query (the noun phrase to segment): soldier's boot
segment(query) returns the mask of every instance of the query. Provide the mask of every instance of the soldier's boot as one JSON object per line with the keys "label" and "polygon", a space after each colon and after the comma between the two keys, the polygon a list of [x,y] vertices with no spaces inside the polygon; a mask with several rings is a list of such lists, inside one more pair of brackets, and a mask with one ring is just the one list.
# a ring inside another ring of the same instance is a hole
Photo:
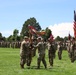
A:
{"label": "soldier's boot", "polygon": [[73,64],[75,60],[74,61],[74,57],[73,58],[72,56],[71,61]]}
{"label": "soldier's boot", "polygon": [[61,58],[63,57],[59,56],[59,60],[63,59]]}
{"label": "soldier's boot", "polygon": [[28,69],[30,69],[31,61],[31,60],[30,58],[27,62]]}
{"label": "soldier's boot", "polygon": [[50,63],[50,66],[53,67],[53,63]]}
{"label": "soldier's boot", "polygon": [[38,63],[37,69],[40,69],[40,63]]}
{"label": "soldier's boot", "polygon": [[53,59],[51,59],[50,62],[49,62],[51,67],[53,67]]}
{"label": "soldier's boot", "polygon": [[30,66],[30,61],[28,59],[27,63],[27,66]]}
{"label": "soldier's boot", "polygon": [[24,69],[24,65],[22,64],[20,64],[21,68]]}
{"label": "soldier's boot", "polygon": [[38,64],[37,69],[40,69],[40,61],[38,61],[37,64],[37,66]]}
{"label": "soldier's boot", "polygon": [[44,67],[45,65],[45,69],[47,69],[47,65],[45,63]]}
{"label": "soldier's boot", "polygon": [[42,60],[43,63],[45,67],[45,69],[47,69],[47,65],[45,60]]}
{"label": "soldier's boot", "polygon": [[40,66],[38,64],[37,69],[40,69]]}
{"label": "soldier's boot", "polygon": [[61,59],[61,55],[58,51],[58,57],[60,61],[62,58]]}
{"label": "soldier's boot", "polygon": [[58,51],[58,57],[60,60],[60,53]]}
{"label": "soldier's boot", "polygon": [[20,66],[23,70],[24,68],[24,66],[25,62],[22,58],[20,62]]}

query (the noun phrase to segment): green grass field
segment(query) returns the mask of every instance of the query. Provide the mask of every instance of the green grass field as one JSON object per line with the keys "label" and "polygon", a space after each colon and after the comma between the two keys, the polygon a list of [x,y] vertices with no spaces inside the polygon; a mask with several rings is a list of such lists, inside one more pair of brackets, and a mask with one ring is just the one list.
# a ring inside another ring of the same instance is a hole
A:
{"label": "green grass field", "polygon": [[[54,60],[54,64],[53,68],[50,68],[48,60],[48,55],[46,54],[47,68],[46,70],[41,62],[41,69],[36,69],[37,65],[37,56],[36,56],[32,59],[31,68],[32,69],[28,69],[25,63],[25,69],[21,69],[19,63],[20,65],[20,62],[19,49],[5,48],[0,48],[0,75],[76,75],[76,61],[73,63],[71,63],[69,58],[68,55],[67,51],[63,51],[62,60],[58,60],[57,52],[56,54],[56,58]],[[47,54],[47,51],[46,52]]]}

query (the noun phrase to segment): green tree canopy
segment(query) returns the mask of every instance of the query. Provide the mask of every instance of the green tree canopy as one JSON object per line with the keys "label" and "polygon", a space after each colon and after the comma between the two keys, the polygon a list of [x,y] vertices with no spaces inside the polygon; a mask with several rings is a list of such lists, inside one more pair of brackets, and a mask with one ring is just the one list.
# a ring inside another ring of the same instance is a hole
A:
{"label": "green tree canopy", "polygon": [[64,38],[63,38],[59,36],[58,36],[54,39],[57,41],[64,41]]}
{"label": "green tree canopy", "polygon": [[16,42],[17,40],[17,38],[19,31],[20,30],[14,29],[13,33],[13,37],[15,40]]}
{"label": "green tree canopy", "polygon": [[0,33],[0,37],[2,37],[2,33]]}
{"label": "green tree canopy", "polygon": [[50,36],[50,35],[52,32],[48,27],[44,30],[46,31],[45,38],[46,36],[46,41]]}
{"label": "green tree canopy", "polygon": [[2,33],[0,33],[0,41],[6,41],[6,37],[2,36]]}
{"label": "green tree canopy", "polygon": [[30,25],[34,27],[37,31],[40,31],[41,29],[41,27],[35,18],[34,17],[32,18],[26,20],[28,21],[25,21],[25,24],[24,22],[21,32],[21,34],[19,35],[24,36],[26,35],[29,36],[28,32],[29,28],[28,30],[28,25]]}

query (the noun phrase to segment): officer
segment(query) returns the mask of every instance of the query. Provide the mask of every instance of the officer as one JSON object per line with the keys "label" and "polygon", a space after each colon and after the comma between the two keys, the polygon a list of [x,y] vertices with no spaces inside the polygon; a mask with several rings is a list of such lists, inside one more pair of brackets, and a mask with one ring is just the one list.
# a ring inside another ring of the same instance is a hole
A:
{"label": "officer", "polygon": [[71,50],[71,62],[73,63],[76,59],[76,43],[75,38],[72,39]]}
{"label": "officer", "polygon": [[[32,40],[32,46],[35,45],[37,45],[37,41],[36,37],[33,37]],[[36,56],[36,49],[38,48],[34,47],[32,49],[32,57]]]}
{"label": "officer", "polygon": [[54,67],[53,66],[53,62],[55,55],[55,50],[53,42],[54,41],[50,38],[48,38],[48,45],[47,43],[48,49],[48,53],[50,66]]}
{"label": "officer", "polygon": [[28,55],[29,45],[29,40],[27,36],[25,36],[23,41],[21,42],[20,53],[20,65],[23,70],[24,67],[25,62],[26,63],[28,59],[27,60]]}
{"label": "officer", "polygon": [[38,40],[38,44],[35,46],[38,48],[38,52],[37,65],[37,69],[40,69],[40,66],[41,60],[44,65],[46,69],[47,67],[47,65],[45,59],[45,46],[42,40],[42,37],[38,37],[37,40]]}
{"label": "officer", "polygon": [[57,45],[58,55],[59,60],[63,59],[62,58],[62,53],[63,47],[62,42],[59,42],[58,47]]}

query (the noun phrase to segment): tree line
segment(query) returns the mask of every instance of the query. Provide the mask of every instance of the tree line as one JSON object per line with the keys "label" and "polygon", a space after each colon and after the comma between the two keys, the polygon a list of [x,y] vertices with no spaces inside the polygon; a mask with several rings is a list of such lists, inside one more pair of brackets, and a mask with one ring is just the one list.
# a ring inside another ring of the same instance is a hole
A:
{"label": "tree line", "polygon": [[[52,32],[47,26],[46,29],[42,29],[39,23],[40,22],[37,22],[36,18],[32,17],[32,18],[26,20],[22,26],[22,28],[20,33],[19,35],[19,30],[18,29],[14,29],[13,31],[13,35],[8,36],[7,39],[4,35],[3,37],[1,31],[0,34],[0,41],[10,41],[8,42],[17,41],[21,41],[25,35],[28,36],[29,36],[28,30],[29,32],[28,25],[32,26],[38,31],[45,31],[46,33],[47,34],[41,36],[46,40],[50,37],[50,35]],[[68,40],[68,36],[66,36],[63,38],[58,35],[55,39],[57,41],[64,41]]]}

